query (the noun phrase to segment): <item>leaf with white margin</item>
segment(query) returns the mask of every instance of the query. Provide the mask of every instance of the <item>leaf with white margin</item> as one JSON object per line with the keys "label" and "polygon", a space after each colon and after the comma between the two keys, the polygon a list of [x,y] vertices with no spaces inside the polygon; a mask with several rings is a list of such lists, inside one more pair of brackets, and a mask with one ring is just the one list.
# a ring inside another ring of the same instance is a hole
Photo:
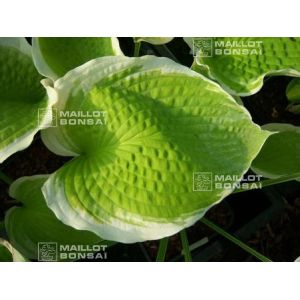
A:
{"label": "leaf with white margin", "polygon": [[[31,48],[24,38],[0,38],[0,136],[0,163],[14,153],[28,147],[31,143],[35,134],[49,123],[52,117],[48,114],[39,116],[39,111],[48,111],[53,103],[47,99],[45,91],[40,82],[42,78],[35,68],[31,56]],[[46,86],[51,84],[48,79],[41,82]]]}
{"label": "leaf with white margin", "polygon": [[193,192],[193,172],[211,172],[215,174],[244,174],[270,133],[262,130],[252,122],[249,113],[216,84],[193,71],[168,59],[149,56],[131,58],[118,56],[95,59],[69,72],[54,84],[54,90],[59,100],[55,108],[61,113],[71,112],[80,108],[81,112],[106,111],[106,123],[102,125],[96,124],[97,118],[93,117],[94,125],[62,125],[58,117],[58,128],[50,128],[42,131],[42,139],[48,148],[59,155],[72,155],[77,156],[48,178],[42,189],[47,203],[61,221],[76,228],[89,230],[107,239],[126,243],[163,238],[190,226],[200,219],[209,208],[231,193],[232,189],[213,190],[209,192]]}
{"label": "leaf with white margin", "polygon": [[33,58],[37,69],[41,74],[54,80],[64,75],[69,71],[92,59],[104,56],[123,55],[117,38],[103,37],[104,38],[90,37],[81,37],[83,38],[75,37],[42,37],[38,38],[33,38],[32,42],[33,48]]}
{"label": "leaf with white margin", "polygon": [[25,256],[31,259],[38,259],[38,243],[43,242],[54,242],[60,245],[93,245],[103,241],[102,239],[90,232],[77,230],[64,224],[56,218],[54,214],[47,206],[41,190],[42,186],[47,179],[49,175],[37,175],[28,177],[22,177],[13,182],[10,187],[9,192],[10,196],[22,202],[22,206],[16,206],[10,209],[6,214],[5,219],[5,223],[7,234],[12,245]]}
{"label": "leaf with white margin", "polygon": [[268,178],[277,178],[286,175],[300,172],[300,127],[294,126],[289,124],[271,123],[262,126],[263,129],[275,132],[277,133],[268,138],[268,139],[257,156],[252,163],[251,167],[254,172]]}
{"label": "leaf with white margin", "polygon": [[[234,95],[247,96],[254,94],[261,89],[265,76],[276,75],[284,75],[300,77],[300,38],[291,38],[285,37],[281,38],[275,37],[261,37],[257,38],[253,37],[229,37],[221,38],[183,38],[194,52],[195,59],[195,63],[199,64],[207,73],[210,78],[218,82],[225,90]],[[204,43],[201,47],[200,40],[206,43],[206,55],[202,55],[197,52],[198,48],[204,49]],[[193,44],[193,39],[198,39],[198,46]],[[222,54],[218,54],[217,50],[213,49],[222,49]],[[248,51],[250,54],[244,55],[242,51]],[[227,53],[225,56],[224,51]]]}
{"label": "leaf with white margin", "polygon": [[0,262],[25,262],[26,260],[9,242],[1,238],[0,239]]}
{"label": "leaf with white margin", "polygon": [[145,42],[155,45],[160,45],[168,43],[174,39],[174,37],[134,37],[134,42],[136,43],[144,41]]}

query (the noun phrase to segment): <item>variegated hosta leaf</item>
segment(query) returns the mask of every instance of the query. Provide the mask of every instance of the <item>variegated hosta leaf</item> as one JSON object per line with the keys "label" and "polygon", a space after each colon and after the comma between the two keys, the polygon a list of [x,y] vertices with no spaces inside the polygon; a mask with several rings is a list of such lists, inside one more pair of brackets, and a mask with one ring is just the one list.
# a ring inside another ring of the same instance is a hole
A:
{"label": "variegated hosta leaf", "polygon": [[[202,217],[209,207],[220,201],[231,192],[233,188],[199,192],[193,191],[193,172],[211,172],[215,174],[244,174],[269,134],[253,123],[248,112],[234,101],[232,97],[215,84],[195,72],[168,59],[149,56],[130,58],[120,56],[101,58],[91,61],[69,72],[62,78],[55,82],[53,94],[57,92],[58,127],[44,130],[41,136],[50,150],[61,155],[73,155],[78,156],[49,177],[42,189],[48,205],[63,222],[79,229],[89,230],[107,239],[126,243],[161,238],[175,233],[193,224]],[[94,125],[75,124],[61,121],[67,112],[78,111],[78,107],[84,113],[98,111],[106,113],[106,122],[99,126],[101,118],[92,118]]]}
{"label": "variegated hosta leaf", "polygon": [[92,59],[104,56],[123,55],[117,38],[90,38],[82,37],[84,38],[74,37],[45,37],[43,38],[33,38],[33,55],[35,64],[39,72],[45,76],[54,79],[61,77],[70,70]]}
{"label": "variegated hosta leaf", "polygon": [[[22,38],[0,38],[0,164],[8,157],[14,153],[23,149],[30,145],[36,132],[43,127],[51,120],[51,116],[41,114],[39,118],[39,112],[46,111],[51,107],[52,103],[47,100],[44,89],[40,82],[42,78],[35,69],[31,56],[31,46]],[[43,84],[50,84],[46,79]]]}
{"label": "variegated hosta leaf", "polygon": [[136,42],[142,42],[142,41],[155,45],[160,45],[168,43],[175,38],[171,37],[135,37],[134,40]]}
{"label": "variegated hosta leaf", "polygon": [[0,239],[0,262],[10,262],[14,261],[15,262],[25,262],[26,260],[9,242],[1,238]]}
{"label": "variegated hosta leaf", "polygon": [[12,245],[28,258],[33,259],[38,259],[38,243],[56,242],[59,247],[60,244],[67,245],[79,244],[82,245],[93,245],[104,240],[90,232],[80,231],[64,224],[56,218],[54,214],[47,206],[41,190],[41,188],[48,176],[49,175],[37,175],[29,177],[22,177],[11,184],[9,192],[11,197],[20,201],[23,205],[11,208],[7,213],[5,217],[5,223],[7,234]]}
{"label": "variegated hosta leaf", "polygon": [[277,38],[272,37],[264,38],[227,37],[225,38],[184,38],[193,51],[196,63],[202,67],[202,70],[206,70],[209,77],[216,81],[228,92],[235,95],[245,96],[253,94],[260,90],[263,84],[264,77],[271,75],[279,75],[300,76],[300,38]]}
{"label": "variegated hosta leaf", "polygon": [[269,178],[277,178],[286,175],[300,172],[300,128],[289,124],[270,123],[263,126],[264,129],[271,131],[278,132],[270,137],[266,142],[258,155],[252,163],[252,168],[254,172]]}

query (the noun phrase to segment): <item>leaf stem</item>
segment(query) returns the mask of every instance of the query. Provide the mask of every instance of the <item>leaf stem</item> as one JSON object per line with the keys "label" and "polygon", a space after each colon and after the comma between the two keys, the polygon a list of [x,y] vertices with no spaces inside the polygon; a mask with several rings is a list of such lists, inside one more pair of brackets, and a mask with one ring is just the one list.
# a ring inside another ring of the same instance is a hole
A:
{"label": "leaf stem", "polygon": [[189,244],[187,234],[185,229],[180,232],[180,236],[183,250],[183,254],[186,262],[190,262],[192,261],[192,257],[191,256]]}
{"label": "leaf stem", "polygon": [[135,42],[134,45],[134,57],[138,57],[140,52],[141,42]]}
{"label": "leaf stem", "polygon": [[275,179],[267,179],[260,182],[258,182],[248,183],[250,184],[250,188],[246,189],[242,188],[238,188],[233,191],[233,193],[238,193],[255,189],[260,189],[265,187],[274,185],[298,179],[300,179],[300,173],[296,173],[289,175],[285,175]]}
{"label": "leaf stem", "polygon": [[0,180],[1,180],[5,183],[9,185],[13,182],[13,180],[3,172],[1,170],[0,173]]}
{"label": "leaf stem", "polygon": [[244,243],[238,239],[221,228],[212,222],[207,219],[203,217],[200,221],[213,230],[222,236],[238,246],[261,261],[266,262],[271,262],[271,260],[255,250]]}
{"label": "leaf stem", "polygon": [[162,239],[161,239],[159,243],[158,254],[157,252],[156,262],[161,262],[165,261],[165,257],[166,255],[167,249],[169,238],[167,237]]}

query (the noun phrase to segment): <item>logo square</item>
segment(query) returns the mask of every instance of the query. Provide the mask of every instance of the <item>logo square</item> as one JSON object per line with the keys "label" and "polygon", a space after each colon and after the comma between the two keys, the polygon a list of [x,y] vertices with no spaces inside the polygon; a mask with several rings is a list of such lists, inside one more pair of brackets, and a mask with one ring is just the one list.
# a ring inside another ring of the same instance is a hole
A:
{"label": "logo square", "polygon": [[200,38],[193,38],[193,56],[196,57],[212,57],[213,55],[213,38],[202,38],[198,37]]}
{"label": "logo square", "polygon": [[38,126],[42,129],[50,127],[57,127],[57,109],[55,108],[39,108],[38,111]]}
{"label": "logo square", "polygon": [[210,172],[194,172],[193,175],[193,191],[212,191],[212,173]]}
{"label": "logo square", "polygon": [[41,242],[39,243],[38,244],[38,261],[45,262],[53,262],[57,261],[58,251],[58,247],[56,242]]}

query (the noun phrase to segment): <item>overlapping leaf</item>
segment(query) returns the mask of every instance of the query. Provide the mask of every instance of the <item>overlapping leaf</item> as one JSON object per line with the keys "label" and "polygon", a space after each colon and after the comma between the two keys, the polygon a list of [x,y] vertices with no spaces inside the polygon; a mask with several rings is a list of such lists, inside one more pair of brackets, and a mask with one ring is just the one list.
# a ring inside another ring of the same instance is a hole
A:
{"label": "overlapping leaf", "polygon": [[172,39],[173,41],[173,37],[135,37],[134,40],[136,42],[141,42],[143,41],[151,44],[158,45],[169,43]]}
{"label": "overlapping leaf", "polygon": [[288,124],[271,123],[263,126],[264,129],[271,131],[278,132],[273,135],[267,140],[259,154],[252,163],[252,168],[254,172],[269,178],[277,178],[285,175],[299,173],[300,171],[300,129],[299,127]]}
{"label": "overlapping leaf", "polygon": [[286,92],[287,98],[290,102],[295,103],[300,103],[300,78],[294,78],[296,79],[291,80],[287,87]]}
{"label": "overlapping leaf", "polygon": [[93,245],[103,241],[102,239],[90,232],[80,231],[64,224],[56,218],[54,214],[47,206],[41,191],[41,188],[48,176],[49,175],[38,175],[34,176],[18,178],[10,187],[10,196],[20,201],[22,205],[11,208],[7,213],[5,219],[6,230],[10,241],[15,248],[27,258],[34,259],[38,259],[38,243],[57,243],[58,247],[61,245]]}
{"label": "overlapping leaf", "polygon": [[14,261],[15,262],[25,262],[26,260],[9,242],[1,238],[0,239],[0,262],[10,262]]}
{"label": "overlapping leaf", "polygon": [[40,73],[49,78],[56,79],[64,75],[68,71],[90,60],[98,57],[116,55],[122,55],[122,52],[119,46],[118,38],[87,38],[69,37],[63,38],[59,37],[57,38],[51,37],[53,38],[46,37],[48,38],[33,38],[33,55],[36,66]]}
{"label": "overlapping leaf", "polygon": [[230,93],[236,95],[245,96],[253,94],[260,90],[263,84],[264,77],[271,75],[279,75],[300,76],[300,38],[253,38],[228,37],[224,38],[184,38],[193,50],[195,58],[195,64],[201,65],[199,70],[206,72],[210,78],[215,80],[222,85],[222,87]]}
{"label": "overlapping leaf", "polygon": [[[39,112],[46,111],[50,108],[52,104],[45,96],[45,92],[40,82],[42,78],[35,69],[31,56],[31,48],[24,38],[1,38],[0,41],[0,164],[12,154],[29,146],[32,141],[34,136],[39,129],[44,127],[52,117],[45,114],[39,114]],[[50,84],[46,79],[43,84]]]}
{"label": "overlapping leaf", "polygon": [[296,114],[300,114],[300,78],[296,78],[292,80],[291,80],[287,87],[286,91],[286,95],[288,100],[290,103],[287,108],[287,110],[291,112]]}
{"label": "overlapping leaf", "polygon": [[[79,229],[89,230],[107,239],[123,242],[133,242],[160,238],[173,234],[197,221],[206,212],[208,208],[221,200],[230,193],[232,189],[215,189],[211,191],[197,192],[193,191],[193,172],[210,172],[211,174],[238,175],[244,174],[269,134],[253,123],[247,111],[217,85],[198,74],[168,59],[149,56],[138,58],[119,57],[101,58],[91,61],[71,71],[55,83],[52,95],[56,93],[59,100],[55,108],[63,115],[58,114],[59,127],[47,129],[41,133],[43,140],[50,150],[61,155],[72,155],[76,157],[48,178],[43,187],[43,193],[48,205],[63,222]],[[97,118],[92,116],[93,125],[75,124],[59,122],[65,118],[67,112],[78,111],[79,107],[82,112],[106,111],[106,121],[96,125]]]}

